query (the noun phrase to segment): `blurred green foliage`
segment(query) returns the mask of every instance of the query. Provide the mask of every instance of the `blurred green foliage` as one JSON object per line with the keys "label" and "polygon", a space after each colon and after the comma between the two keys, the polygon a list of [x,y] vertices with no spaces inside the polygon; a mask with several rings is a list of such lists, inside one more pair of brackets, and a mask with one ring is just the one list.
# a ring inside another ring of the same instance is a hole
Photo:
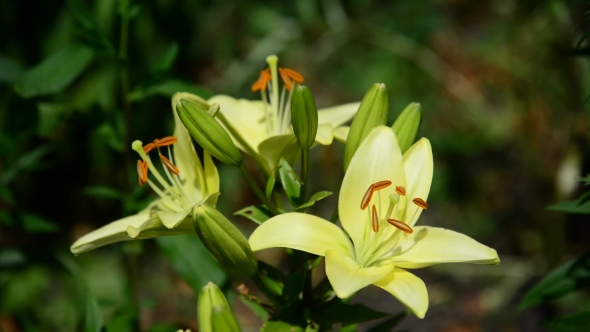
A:
{"label": "blurred green foliage", "polygon": [[[189,238],[127,243],[111,246],[71,260],[84,277],[73,278],[59,258],[67,255],[69,245],[84,233],[146,206],[150,193],[136,184],[129,142],[134,139],[149,141],[172,133],[170,96],[181,89],[206,98],[216,92],[247,98],[259,98],[249,91],[268,54],[279,54],[282,64],[302,72],[320,107],[359,100],[370,85],[378,81],[387,84],[391,109],[388,124],[412,101],[423,106],[422,134],[431,140],[436,162],[429,212],[421,223],[458,230],[497,249],[503,262],[496,271],[456,267],[426,272],[432,305],[425,321],[409,318],[401,326],[427,331],[485,327],[491,330],[526,329],[551,312],[571,313],[572,303],[567,300],[550,308],[547,304],[517,317],[516,308],[526,283],[565,258],[587,251],[590,228],[586,217],[545,211],[545,206],[581,197],[580,185],[560,186],[560,171],[573,168],[577,176],[588,173],[590,156],[588,105],[582,103],[590,91],[587,59],[570,55],[588,52],[586,6],[583,1],[415,1],[305,0],[289,2],[251,1],[64,1],[5,1],[0,4],[0,237],[0,331],[91,331],[103,326],[109,331],[170,331],[180,327],[196,329],[195,292],[208,278],[227,289],[235,288],[203,249]],[[329,217],[340,186],[343,146],[337,144],[312,151],[311,192],[327,190],[335,193],[310,208]],[[238,208],[255,204],[234,170],[220,165],[222,188],[220,207],[227,217]],[[237,301],[238,318],[246,331],[256,330],[261,324]],[[369,291],[364,301],[376,309],[399,310]],[[232,218],[245,233],[255,226],[243,217]],[[580,156],[572,166],[564,162],[570,152]],[[479,281],[466,282],[461,276],[480,276]],[[319,178],[328,187],[314,186]]]}

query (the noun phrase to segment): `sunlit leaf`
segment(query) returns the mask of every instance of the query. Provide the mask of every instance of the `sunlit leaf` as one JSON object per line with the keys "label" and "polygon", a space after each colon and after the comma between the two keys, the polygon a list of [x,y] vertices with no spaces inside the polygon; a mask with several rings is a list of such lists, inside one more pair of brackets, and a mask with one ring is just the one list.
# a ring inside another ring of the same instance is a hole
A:
{"label": "sunlit leaf", "polygon": [[578,258],[555,269],[546,276],[529,291],[519,305],[518,310],[522,311],[526,309],[563,296],[580,289],[590,287],[590,253],[586,253]]}
{"label": "sunlit leaf", "polygon": [[253,205],[254,206],[249,206],[235,212],[234,215],[239,215],[245,217],[258,224],[261,224],[267,220],[272,216],[271,212],[263,206],[259,206]]}
{"label": "sunlit leaf", "polygon": [[156,242],[175,270],[193,289],[197,294],[208,282],[212,282],[218,285],[222,285],[226,279],[226,274],[214,258],[201,242],[197,236],[185,235],[181,236],[160,237],[156,238]]}
{"label": "sunlit leaf", "polygon": [[289,200],[293,206],[299,205],[300,190],[302,185],[301,181],[287,161],[282,157],[280,161],[280,166],[278,170],[280,179],[284,190]]}
{"label": "sunlit leaf", "polygon": [[37,96],[57,93],[61,91],[76,79],[90,63],[94,55],[93,50],[84,46],[78,45],[72,45],[47,58],[42,62],[26,72],[22,76],[15,85],[15,91],[24,98],[28,98]]}
{"label": "sunlit leaf", "polygon": [[303,204],[296,208],[296,210],[302,210],[312,206],[317,202],[333,194],[331,193],[333,192],[325,191],[320,191],[311,196],[307,202]]}

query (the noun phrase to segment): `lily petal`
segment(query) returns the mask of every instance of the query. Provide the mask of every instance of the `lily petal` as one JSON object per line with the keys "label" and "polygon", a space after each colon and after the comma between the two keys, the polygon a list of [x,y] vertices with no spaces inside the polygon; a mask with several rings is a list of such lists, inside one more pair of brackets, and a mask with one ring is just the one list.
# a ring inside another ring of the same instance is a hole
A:
{"label": "lily petal", "polygon": [[355,103],[350,103],[318,110],[318,124],[331,124],[335,128],[339,127],[348,121],[352,119],[357,112],[361,102],[353,102]]}
{"label": "lily petal", "polygon": [[347,137],[349,133],[350,129],[350,127],[348,126],[340,126],[334,130],[334,138],[342,143],[346,143]]}
{"label": "lily petal", "polygon": [[145,213],[141,213],[123,218],[108,224],[81,237],[73,244],[70,249],[73,254],[77,255],[112,243],[129,240],[132,240],[127,233],[127,227],[131,225],[137,227],[150,218],[149,214]]}
{"label": "lily petal", "polygon": [[441,263],[446,263],[465,262],[479,264],[498,264],[500,261],[496,251],[463,234],[446,229],[433,227],[417,226],[412,234],[406,235],[404,234],[399,243],[399,253],[387,260],[387,262],[403,268],[419,268]]}
{"label": "lily petal", "polygon": [[173,229],[179,225],[187,216],[191,211],[192,210],[184,210],[186,211],[174,212],[159,212],[156,214],[160,219],[163,225],[169,229]]}
{"label": "lily petal", "polygon": [[282,247],[305,251],[314,254],[323,256],[329,250],[334,249],[347,252],[352,250],[352,246],[348,238],[339,227],[328,221],[312,215],[300,213],[286,213],[272,218],[257,227],[248,240],[253,251],[277,247]]}
{"label": "lily petal", "polygon": [[394,265],[386,265],[375,267],[362,267],[351,257],[351,253],[335,249],[325,252],[326,262],[326,274],[336,294],[340,298],[347,298],[359,290],[383,278],[394,270]]}
{"label": "lily petal", "polygon": [[413,274],[402,269],[395,268],[391,273],[373,284],[380,287],[393,295],[416,315],[420,319],[424,318],[426,312],[429,304],[429,300],[426,287],[423,281]]}
{"label": "lily petal", "polygon": [[188,195],[194,199],[199,200],[204,194],[202,191],[203,175],[203,170],[201,162],[194,148],[191,137],[179,117],[176,111],[176,105],[180,99],[194,100],[202,98],[189,93],[182,92],[174,95],[172,99],[172,107],[175,125],[174,134],[178,141],[173,145],[174,162],[180,170],[179,177],[184,184],[184,188]]}
{"label": "lily petal", "polygon": [[266,173],[269,174],[275,167],[278,163],[281,157],[283,157],[291,164],[296,160],[300,152],[300,149],[298,145],[294,133],[290,133],[288,134],[273,136],[261,142],[257,149],[262,157],[264,162],[263,166]]}
{"label": "lily petal", "polygon": [[371,229],[367,210],[361,210],[360,205],[367,189],[373,184],[379,181],[389,180],[393,183],[389,188],[379,191],[372,200],[378,208],[385,210],[389,203],[389,194],[393,194],[396,186],[406,186],[404,170],[402,166],[402,155],[395,135],[391,127],[379,126],[371,131],[359,147],[351,161],[343,181],[338,204],[340,219],[344,228],[351,237],[357,249],[361,248]]}
{"label": "lily petal", "polygon": [[[204,173],[206,188],[205,193],[207,194],[219,192],[220,186],[220,180],[218,171],[214,163],[210,154],[205,151],[203,156],[204,164]],[[213,202],[212,206],[215,207],[216,203],[217,202]]]}
{"label": "lily petal", "polygon": [[422,138],[410,147],[403,156],[403,166],[405,171],[407,184],[406,190],[407,202],[404,220],[409,226],[414,226],[423,210],[411,201],[415,198],[420,198],[426,201],[430,191],[433,173],[433,157],[430,143],[428,139]]}
{"label": "lily petal", "polygon": [[315,140],[318,143],[322,145],[328,145],[332,144],[334,136],[334,132],[333,127],[331,124],[322,124],[318,126],[318,129]]}
{"label": "lily petal", "polygon": [[190,234],[196,234],[191,218],[184,218],[178,223],[177,223],[175,228],[170,229],[163,224],[160,217],[157,215],[153,215],[153,216],[139,225],[129,225],[126,230],[130,239],[147,239],[162,236],[168,236]]}
{"label": "lily petal", "polygon": [[[207,102],[211,104],[216,102],[220,107],[220,111],[241,139],[239,140],[232,136],[231,131],[228,131],[235,144],[246,153],[252,153],[249,151],[257,151],[257,148],[262,141],[268,137],[265,119],[265,110],[263,101],[251,101],[243,99],[236,99],[232,97],[224,95],[217,95],[210,98]],[[245,142],[248,146],[243,146],[239,141]]]}

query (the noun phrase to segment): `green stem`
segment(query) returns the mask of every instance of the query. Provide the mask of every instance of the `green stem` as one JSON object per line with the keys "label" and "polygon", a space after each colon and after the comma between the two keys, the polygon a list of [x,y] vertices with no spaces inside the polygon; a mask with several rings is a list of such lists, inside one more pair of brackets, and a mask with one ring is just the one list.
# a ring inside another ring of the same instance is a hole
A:
{"label": "green stem", "polygon": [[122,18],[121,24],[119,50],[120,69],[121,91],[121,96],[123,104],[124,114],[124,160],[125,172],[123,172],[124,180],[124,185],[127,196],[131,196],[131,190],[129,172],[131,168],[131,135],[130,131],[131,123],[131,104],[127,97],[129,92],[129,77],[127,56],[129,28],[129,19],[125,14]]}
{"label": "green stem", "polygon": [[245,180],[251,189],[254,193],[269,210],[275,215],[279,215],[280,213],[274,204],[268,199],[264,193],[260,188],[252,176],[248,171],[245,166],[243,162],[238,166],[243,175]]}
{"label": "green stem", "polygon": [[306,203],[307,195],[308,182],[309,172],[309,148],[305,149],[302,149],[301,164],[301,173],[302,185],[300,195],[300,204],[302,204]]}
{"label": "green stem", "polygon": [[266,296],[268,300],[274,304],[275,306],[282,307],[281,301],[279,296],[277,296],[274,292],[269,289],[262,279],[259,274],[258,274],[253,277],[253,280],[259,290]]}

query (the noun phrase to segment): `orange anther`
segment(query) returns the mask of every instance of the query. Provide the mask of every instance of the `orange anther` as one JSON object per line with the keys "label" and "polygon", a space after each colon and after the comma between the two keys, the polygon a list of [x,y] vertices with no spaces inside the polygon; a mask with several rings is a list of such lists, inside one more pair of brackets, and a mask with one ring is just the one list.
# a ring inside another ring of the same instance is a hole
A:
{"label": "orange anther", "polygon": [[360,207],[363,210],[367,208],[372,198],[374,191],[374,185],[370,185],[366,192],[365,193],[362,199]]}
{"label": "orange anther", "polygon": [[379,219],[375,205],[373,205],[372,208],[372,214],[371,223],[372,229],[375,233],[379,231],[380,226],[380,222]]}
{"label": "orange anther", "polygon": [[410,226],[403,222],[395,219],[387,219],[388,223],[406,233],[409,234],[413,233],[413,229]]}
{"label": "orange anther", "polygon": [[373,187],[375,191],[381,190],[386,188],[390,186],[392,183],[391,181],[387,180],[382,180],[384,181],[379,181],[373,184]]}
{"label": "orange anther", "polygon": [[163,164],[169,171],[175,175],[178,175],[180,171],[170,160],[163,155],[160,154],[160,159]]}
{"label": "orange anther", "polygon": [[177,142],[177,138],[173,136],[168,136],[161,139],[155,139],[153,143],[155,146],[156,147],[163,147],[171,145]]}
{"label": "orange anther", "polygon": [[157,146],[153,143],[150,143],[146,145],[143,148],[144,152],[147,154],[148,154]]}
{"label": "orange anther", "polygon": [[411,201],[419,207],[425,210],[429,209],[428,208],[428,205],[423,199],[419,198],[415,198]]}
{"label": "orange anther", "polygon": [[146,184],[148,180],[148,165],[147,161],[143,161],[139,160],[138,159],[137,164],[138,180],[140,185],[142,186]]}
{"label": "orange anther", "polygon": [[257,81],[253,84],[251,88],[252,92],[256,92],[257,91],[266,89],[266,87],[268,83],[271,79],[270,69],[268,68],[262,71],[261,71],[260,75]]}
{"label": "orange anther", "polygon": [[305,82],[303,76],[299,73],[291,69],[285,68],[279,68],[279,73],[284,84],[286,89],[290,91],[293,87],[293,82],[297,83],[301,83]]}
{"label": "orange anther", "polygon": [[403,196],[407,195],[406,194],[406,191],[404,187],[402,186],[396,186],[395,192],[400,195]]}

